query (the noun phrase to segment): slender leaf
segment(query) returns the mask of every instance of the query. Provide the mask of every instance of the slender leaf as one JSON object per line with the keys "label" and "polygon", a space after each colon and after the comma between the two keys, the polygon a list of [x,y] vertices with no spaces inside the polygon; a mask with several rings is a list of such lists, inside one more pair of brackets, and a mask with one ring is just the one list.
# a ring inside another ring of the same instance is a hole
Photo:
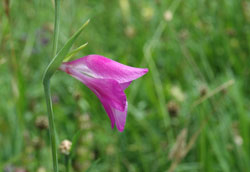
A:
{"label": "slender leaf", "polygon": [[44,75],[43,82],[44,82],[48,81],[58,68],[61,64],[63,61],[65,57],[69,52],[72,46],[84,28],[89,22],[91,20],[87,20],[81,27],[67,42],[54,58],[52,60],[48,66],[46,70]]}
{"label": "slender leaf", "polygon": [[70,52],[64,59],[63,62],[67,62],[68,61],[81,50],[87,46],[89,44],[87,43],[84,44]]}
{"label": "slender leaf", "polygon": [[75,153],[76,147],[81,135],[82,135],[83,131],[84,130],[81,130],[77,132],[73,137],[72,142],[72,146],[70,152],[69,159],[72,159]]}

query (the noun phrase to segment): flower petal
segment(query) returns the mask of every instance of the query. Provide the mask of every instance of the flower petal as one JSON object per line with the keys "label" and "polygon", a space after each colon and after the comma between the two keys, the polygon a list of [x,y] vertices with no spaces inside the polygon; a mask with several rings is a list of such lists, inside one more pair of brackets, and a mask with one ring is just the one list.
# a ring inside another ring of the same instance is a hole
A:
{"label": "flower petal", "polygon": [[128,81],[130,82],[120,83],[121,88],[124,90],[130,85],[132,81]]}
{"label": "flower petal", "polygon": [[149,69],[136,68],[124,65],[100,55],[90,55],[83,57],[73,61],[64,63],[87,75],[91,76],[95,78],[100,78],[111,79],[116,80],[119,84],[124,83],[132,81],[142,76],[149,71],[147,70]]}
{"label": "flower petal", "polygon": [[92,78],[83,74],[80,72],[66,65],[61,65],[60,69],[64,71],[70,75],[84,83],[84,84],[94,92],[99,99],[101,99],[106,102],[111,106],[121,111],[124,111],[126,104],[126,96],[122,88],[119,83],[114,80],[110,79],[104,79]]}
{"label": "flower petal", "polygon": [[110,106],[104,102],[102,104],[109,117],[110,117],[112,129],[114,127],[114,123],[115,123],[118,130],[118,131],[123,132],[125,125],[126,121],[127,111],[128,103],[126,102],[125,110],[124,111],[120,111]]}
{"label": "flower petal", "polygon": [[114,118],[113,112],[110,106],[106,103],[101,101],[104,108],[108,115],[111,122],[111,124],[112,130],[114,128],[115,120],[115,116]]}

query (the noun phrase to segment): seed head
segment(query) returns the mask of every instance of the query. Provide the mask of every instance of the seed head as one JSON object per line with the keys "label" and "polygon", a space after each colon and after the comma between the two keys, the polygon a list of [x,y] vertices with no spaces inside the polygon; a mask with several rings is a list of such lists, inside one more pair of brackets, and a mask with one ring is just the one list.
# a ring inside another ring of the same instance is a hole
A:
{"label": "seed head", "polygon": [[32,139],[32,144],[34,148],[38,150],[39,149],[40,149],[45,145],[44,140],[40,139],[42,138],[36,137]]}
{"label": "seed head", "polygon": [[45,116],[40,116],[36,118],[35,124],[37,128],[41,130],[44,130],[48,129],[49,124],[48,123],[48,118]]}
{"label": "seed head", "polygon": [[61,153],[65,155],[69,155],[71,148],[72,144],[73,143],[68,140],[63,140],[61,143],[59,148]]}
{"label": "seed head", "polygon": [[239,133],[239,124],[235,122],[234,122],[232,126],[233,135],[234,137],[234,141],[237,146],[241,146],[243,144],[243,140],[240,134]]}
{"label": "seed head", "polygon": [[176,117],[178,114],[179,108],[178,104],[174,101],[171,101],[167,104],[168,112],[169,113],[171,117]]}
{"label": "seed head", "polygon": [[126,36],[129,38],[133,38],[135,35],[135,30],[133,26],[128,26],[124,29],[126,30],[124,31]]}
{"label": "seed head", "polygon": [[201,86],[200,89],[200,96],[202,97],[206,95],[208,90],[206,86]]}

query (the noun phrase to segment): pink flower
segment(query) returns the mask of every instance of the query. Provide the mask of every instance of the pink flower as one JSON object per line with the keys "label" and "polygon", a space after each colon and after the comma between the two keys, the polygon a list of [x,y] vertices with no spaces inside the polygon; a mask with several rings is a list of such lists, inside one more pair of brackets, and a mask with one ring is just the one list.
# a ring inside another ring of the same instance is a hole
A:
{"label": "pink flower", "polygon": [[111,121],[112,129],[115,123],[117,128],[121,133],[123,131],[125,126],[127,113],[128,103],[124,91],[130,84],[134,80],[142,76],[148,72],[148,69],[136,68],[124,65],[102,56],[98,55],[89,55],[70,62],[63,63],[60,67],[60,70],[64,71],[70,75],[84,83],[87,87],[93,91],[100,100]]}

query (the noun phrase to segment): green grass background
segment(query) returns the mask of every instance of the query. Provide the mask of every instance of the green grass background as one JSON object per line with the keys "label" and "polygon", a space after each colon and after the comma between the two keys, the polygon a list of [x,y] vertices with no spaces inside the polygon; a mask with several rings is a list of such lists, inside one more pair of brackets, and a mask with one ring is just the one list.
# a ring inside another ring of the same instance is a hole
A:
{"label": "green grass background", "polygon": [[[82,135],[77,145],[72,164],[72,171],[83,171],[92,166],[91,171],[146,171],[150,172],[173,171],[194,171],[219,172],[240,171],[245,172],[250,169],[250,32],[250,2],[246,0],[89,0],[62,0],[61,5],[59,48],[61,48],[70,36],[90,17],[91,21],[75,44],[74,49],[86,42],[90,43],[75,58],[81,57],[89,54],[100,54],[124,64],[136,67],[149,68],[149,72],[141,78],[133,82],[126,92],[129,103],[127,122],[123,134],[111,128],[109,119],[96,96],[83,84],[62,72],[57,72],[52,79],[52,89],[57,137],[58,144],[65,139],[71,140],[78,131],[82,131]],[[30,172],[52,171],[52,161],[49,142],[48,130],[39,130],[36,126],[36,121],[38,117],[47,115],[45,100],[42,84],[42,75],[51,58],[54,12],[52,1],[48,0],[9,0],[9,6],[5,6],[8,0],[1,0],[0,5],[0,171],[15,171],[24,169]],[[63,156],[59,154],[60,171],[64,171]],[[164,20],[164,14],[169,10],[172,14],[172,19]],[[177,113],[173,115],[172,111],[177,109]]]}

